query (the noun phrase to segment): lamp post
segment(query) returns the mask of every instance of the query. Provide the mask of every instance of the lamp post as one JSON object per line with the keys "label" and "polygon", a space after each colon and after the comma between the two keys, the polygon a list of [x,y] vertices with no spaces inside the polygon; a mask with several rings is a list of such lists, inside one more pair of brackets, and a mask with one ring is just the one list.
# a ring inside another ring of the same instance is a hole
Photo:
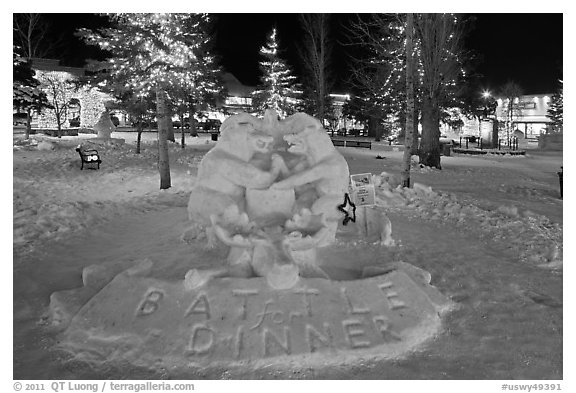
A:
{"label": "lamp post", "polygon": [[484,90],[481,95],[482,95],[484,104],[482,112],[482,116],[479,116],[479,138],[481,141],[482,137],[481,128],[481,123],[483,118],[487,117],[488,113],[488,111],[487,102],[491,95],[490,91],[488,90]]}

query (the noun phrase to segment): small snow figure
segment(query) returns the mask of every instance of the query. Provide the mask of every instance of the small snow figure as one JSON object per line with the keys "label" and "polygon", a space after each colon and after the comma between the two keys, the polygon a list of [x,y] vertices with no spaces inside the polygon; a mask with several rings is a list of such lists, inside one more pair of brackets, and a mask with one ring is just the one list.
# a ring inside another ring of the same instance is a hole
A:
{"label": "small snow figure", "polygon": [[109,111],[104,111],[101,115],[98,121],[94,126],[94,130],[98,133],[97,137],[100,138],[111,139],[111,133],[117,129],[112,122]]}

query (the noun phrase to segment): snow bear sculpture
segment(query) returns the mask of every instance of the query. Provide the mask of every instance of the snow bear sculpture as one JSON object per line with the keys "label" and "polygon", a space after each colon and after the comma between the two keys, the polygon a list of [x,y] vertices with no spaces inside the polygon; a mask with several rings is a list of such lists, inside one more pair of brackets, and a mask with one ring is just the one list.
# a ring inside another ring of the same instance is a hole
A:
{"label": "snow bear sculpture", "polygon": [[[275,181],[281,171],[285,170],[283,159],[277,154],[272,153],[273,136],[264,132],[255,118],[246,114],[240,114],[227,119],[221,127],[221,139],[217,144],[202,160],[199,167],[197,179],[191,193],[188,205],[188,214],[191,221],[206,226],[210,224],[210,216],[221,212],[230,205],[237,205],[240,211],[245,211],[245,196],[246,188],[258,189],[267,188]],[[267,162],[269,166],[268,170],[262,169],[262,162]],[[258,154],[258,162],[254,156]]]}
{"label": "snow bear sculpture", "polygon": [[188,288],[198,287],[213,278],[226,276],[245,277],[256,276],[265,277],[274,288],[280,289],[294,286],[298,277],[328,277],[317,265],[316,249],[334,242],[339,219],[342,215],[337,208],[348,190],[349,172],[346,161],[335,148],[319,121],[301,112],[280,121],[275,111],[268,110],[262,120],[246,114],[240,114],[228,118],[221,127],[222,138],[201,162],[196,183],[191,193],[187,212],[195,230],[189,230],[185,238],[195,238],[206,230],[210,243],[216,240],[229,247],[227,266],[201,271],[191,270],[187,275],[186,284]]}
{"label": "snow bear sculpture", "polygon": [[314,215],[323,215],[332,235],[325,238],[324,244],[334,241],[339,218],[341,218],[341,214],[336,207],[342,203],[344,194],[348,191],[349,173],[347,162],[343,157],[334,147],[330,139],[324,130],[311,125],[299,131],[285,135],[284,139],[289,145],[287,152],[305,158],[293,168],[290,176],[273,184],[272,189],[296,189],[297,204],[298,208],[309,208]]}

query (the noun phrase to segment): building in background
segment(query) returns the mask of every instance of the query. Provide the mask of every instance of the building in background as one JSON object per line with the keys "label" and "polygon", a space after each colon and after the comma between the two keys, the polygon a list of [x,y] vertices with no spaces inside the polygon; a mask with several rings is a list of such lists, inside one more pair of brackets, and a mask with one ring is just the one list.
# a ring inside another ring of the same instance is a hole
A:
{"label": "building in background", "polygon": [[[89,86],[74,87],[66,82],[74,82],[86,75],[85,68],[62,66],[59,60],[51,59],[31,58],[31,67],[36,73],[36,77],[41,83],[40,87],[46,92],[49,98],[57,95],[56,99],[61,101],[60,105],[64,108],[61,112],[61,128],[76,128],[80,127],[91,128],[96,124],[102,112],[106,110],[105,103],[114,100],[111,96]],[[57,121],[53,110],[45,109],[33,115],[32,123],[33,127],[51,129],[57,127]]]}
{"label": "building in background", "polygon": [[222,78],[228,94],[225,100],[221,105],[223,112],[230,114],[236,114],[242,112],[250,112],[252,105],[252,93],[255,89],[255,87],[242,84],[232,73],[224,73]]}
{"label": "building in background", "polygon": [[[508,112],[508,99],[497,98],[497,106],[495,112],[487,114],[483,119],[468,118],[462,114],[461,110],[457,108],[449,109],[450,120],[441,124],[441,133],[450,138],[456,139],[460,136],[473,136],[483,138],[484,142],[488,141],[498,143],[497,139],[505,140],[515,136],[522,140],[535,141],[542,135],[548,132],[552,124],[551,119],[547,117],[548,110],[552,94],[535,94],[531,95],[522,95],[513,101],[511,117]],[[492,136],[494,120],[498,120],[498,135]],[[510,122],[510,128],[507,127],[507,122]]]}
{"label": "building in background", "polygon": [[[551,124],[551,119],[546,116],[549,106],[552,94],[539,94],[535,95],[523,95],[515,99],[512,105],[512,129],[518,136],[520,131],[525,139],[536,139],[541,135],[546,133]],[[507,119],[508,106],[509,104],[508,100],[499,98],[497,99],[498,105],[496,109],[496,117],[500,122],[505,123]]]}

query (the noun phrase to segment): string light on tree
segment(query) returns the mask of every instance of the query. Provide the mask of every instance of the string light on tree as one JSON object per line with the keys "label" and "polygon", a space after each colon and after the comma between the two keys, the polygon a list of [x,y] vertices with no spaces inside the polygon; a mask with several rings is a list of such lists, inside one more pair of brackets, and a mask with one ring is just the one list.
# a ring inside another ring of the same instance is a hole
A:
{"label": "string light on tree", "polygon": [[156,116],[158,121],[160,189],[165,189],[171,186],[167,143],[168,133],[168,121],[170,116],[166,93],[176,81],[191,81],[189,77],[190,70],[198,69],[198,61],[194,51],[206,42],[208,34],[202,29],[209,19],[206,14],[150,13],[110,14],[114,27],[95,31],[85,29],[80,32],[87,43],[99,46],[111,54],[108,70],[110,84],[119,80],[127,87],[136,92],[153,90],[156,94]]}
{"label": "string light on tree", "polygon": [[297,108],[299,103],[298,99],[301,94],[301,90],[296,83],[296,77],[292,75],[288,66],[279,56],[279,44],[277,38],[277,32],[274,27],[265,45],[260,50],[260,54],[263,56],[264,60],[260,62],[260,68],[263,74],[261,78],[261,84],[253,94],[253,110],[262,115],[266,109],[274,109],[281,117],[285,117],[297,111]]}

